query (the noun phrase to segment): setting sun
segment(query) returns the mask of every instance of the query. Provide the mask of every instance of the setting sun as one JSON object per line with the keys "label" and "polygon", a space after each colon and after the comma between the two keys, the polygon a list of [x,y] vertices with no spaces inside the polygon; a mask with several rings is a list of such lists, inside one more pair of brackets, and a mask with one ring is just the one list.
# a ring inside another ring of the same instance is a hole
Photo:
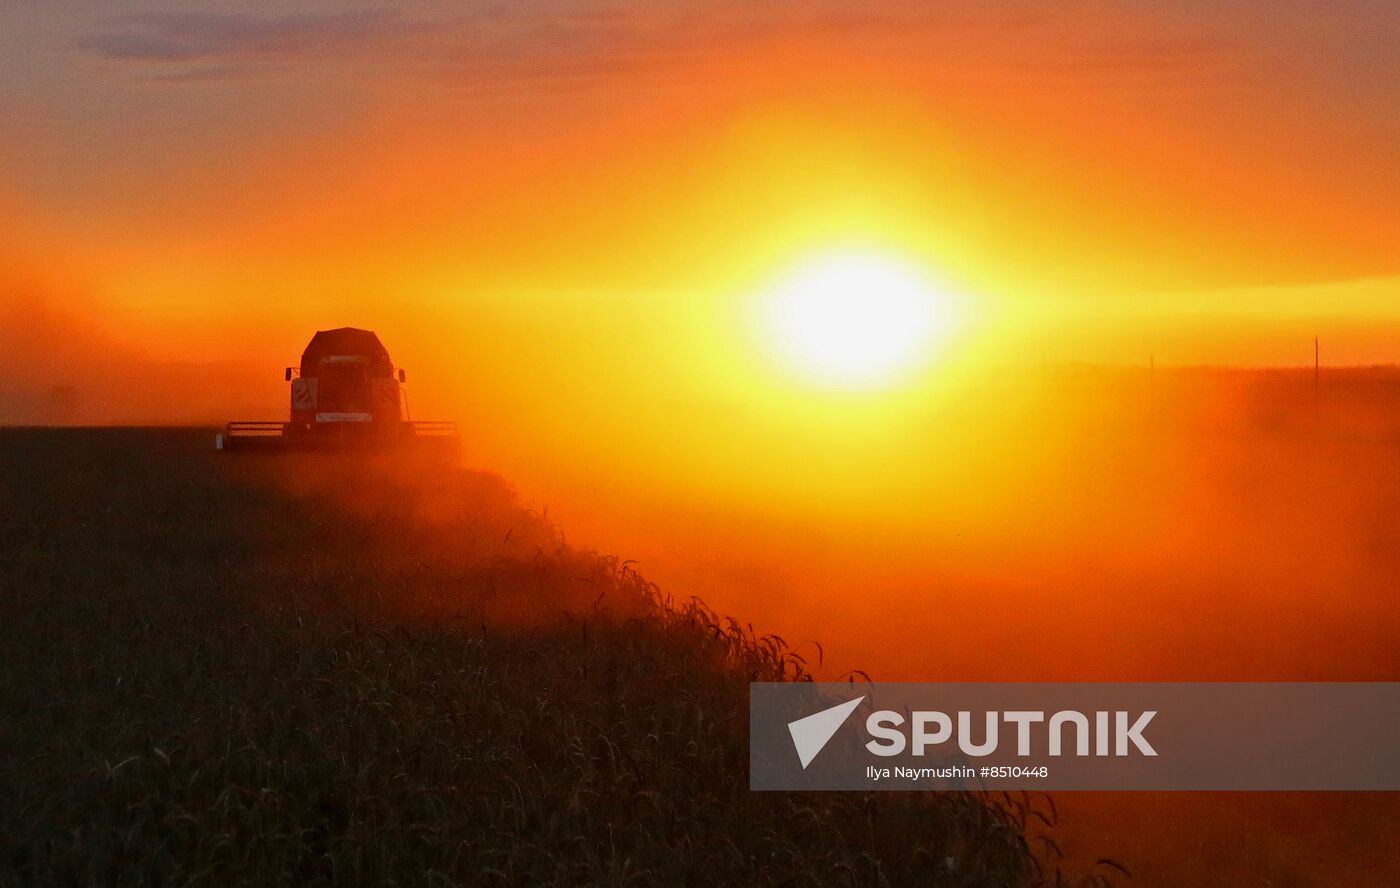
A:
{"label": "setting sun", "polygon": [[844,388],[864,388],[886,383],[929,357],[936,340],[946,333],[951,320],[951,298],[909,263],[887,256],[862,252],[828,256],[801,266],[777,282],[762,305],[763,335],[786,363],[806,376],[827,385]]}

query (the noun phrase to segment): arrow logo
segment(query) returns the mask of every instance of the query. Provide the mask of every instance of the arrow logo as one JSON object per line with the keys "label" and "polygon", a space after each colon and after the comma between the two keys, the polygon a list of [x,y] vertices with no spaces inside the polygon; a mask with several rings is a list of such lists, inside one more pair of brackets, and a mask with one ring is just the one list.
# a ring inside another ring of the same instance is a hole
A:
{"label": "arrow logo", "polygon": [[865,699],[864,695],[852,700],[788,723],[788,728],[802,767],[804,771],[810,763],[820,752],[836,732],[845,722],[853,710]]}

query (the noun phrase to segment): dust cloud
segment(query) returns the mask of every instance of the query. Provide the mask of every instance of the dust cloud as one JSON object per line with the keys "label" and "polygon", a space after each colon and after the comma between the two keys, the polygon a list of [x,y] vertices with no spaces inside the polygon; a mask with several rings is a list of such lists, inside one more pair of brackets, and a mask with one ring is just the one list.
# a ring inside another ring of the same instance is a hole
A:
{"label": "dust cloud", "polygon": [[982,393],[977,409],[926,417],[907,435],[903,457],[878,466],[880,478],[854,493],[819,477],[837,503],[785,512],[777,505],[687,505],[663,494],[606,501],[606,492],[556,501],[558,518],[569,531],[641,559],[644,572],[671,590],[696,594],[792,641],[821,641],[829,675],[857,667],[890,680],[1375,680],[1395,678],[1398,666],[1390,639],[1400,624],[1400,605],[1386,594],[1400,557],[1400,370],[1384,368],[1327,369],[1317,391],[1309,371],[1051,369],[1031,385],[1006,385]]}
{"label": "dust cloud", "polygon": [[[1400,600],[1391,593],[1400,563],[1400,369],[1388,367],[1311,370],[1159,370],[1056,367],[985,387],[960,410],[926,415],[909,433],[905,458],[888,460],[858,497],[828,483],[836,507],[787,511],[750,504],[719,509],[637,497],[602,508],[581,498],[557,509],[565,526],[638,557],[644,573],[675,593],[694,594],[798,645],[828,679],[861,670],[878,680],[1294,680],[1380,681],[1400,679]],[[1071,858],[1105,847],[1131,866],[1140,885],[1323,884],[1390,885],[1400,878],[1391,836],[1400,816],[1395,794],[1103,794],[1057,793],[1063,846]]]}

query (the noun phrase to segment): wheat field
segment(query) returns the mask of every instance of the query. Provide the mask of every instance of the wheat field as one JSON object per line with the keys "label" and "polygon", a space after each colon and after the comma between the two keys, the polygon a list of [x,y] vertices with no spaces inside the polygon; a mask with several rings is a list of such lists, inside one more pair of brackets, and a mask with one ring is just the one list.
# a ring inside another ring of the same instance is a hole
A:
{"label": "wheat field", "polygon": [[209,451],[207,434],[185,430],[9,430],[0,435],[0,748],[1,884],[968,885],[1096,884],[1122,873],[1112,861],[1074,879],[1057,867],[1052,799],[974,794],[751,793],[747,787],[747,682],[803,679],[819,646],[790,647],[693,602],[672,602],[627,562],[569,545],[544,516],[523,507],[500,478],[445,465],[345,457],[230,457]]}

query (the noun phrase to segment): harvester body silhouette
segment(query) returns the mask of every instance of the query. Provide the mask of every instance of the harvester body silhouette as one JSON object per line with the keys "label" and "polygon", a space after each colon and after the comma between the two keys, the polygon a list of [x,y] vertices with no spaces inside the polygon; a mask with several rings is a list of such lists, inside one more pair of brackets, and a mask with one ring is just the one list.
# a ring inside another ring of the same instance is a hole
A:
{"label": "harvester body silhouette", "polygon": [[303,449],[383,449],[406,446],[457,449],[459,442],[456,422],[410,420],[404,388],[406,371],[395,368],[384,345],[373,331],[345,327],[316,332],[303,352],[299,366],[286,368],[284,378],[290,385],[290,419],[286,421],[230,421],[216,437],[216,448],[229,451]]}

